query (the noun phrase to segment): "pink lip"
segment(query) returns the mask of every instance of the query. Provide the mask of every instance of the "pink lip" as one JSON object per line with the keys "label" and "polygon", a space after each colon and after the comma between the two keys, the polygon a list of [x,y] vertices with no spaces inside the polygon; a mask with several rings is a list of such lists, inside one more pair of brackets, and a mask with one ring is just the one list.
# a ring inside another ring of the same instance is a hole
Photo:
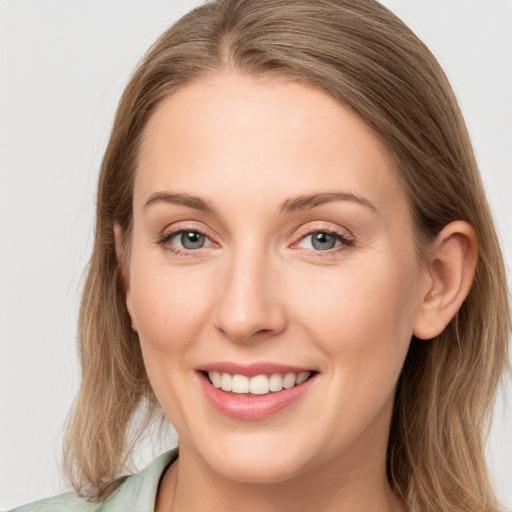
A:
{"label": "pink lip", "polygon": [[[316,374],[305,382],[292,388],[276,392],[271,392],[265,395],[239,395],[232,393],[223,391],[213,386],[205,374],[198,372],[198,374],[202,388],[205,393],[208,400],[220,413],[241,420],[258,420],[266,418],[278,412],[296,402],[306,394],[312,384],[316,379]],[[264,372],[260,371],[254,374],[267,373],[286,373],[282,370],[280,371]]]}
{"label": "pink lip", "polygon": [[272,363],[268,362],[254,363],[246,365],[230,362],[215,362],[198,367],[197,370],[207,372],[212,371],[225,372],[233,375],[237,374],[244,375],[249,377],[262,374],[285,373],[299,373],[309,371],[314,371],[310,368],[304,368],[295,366]]}

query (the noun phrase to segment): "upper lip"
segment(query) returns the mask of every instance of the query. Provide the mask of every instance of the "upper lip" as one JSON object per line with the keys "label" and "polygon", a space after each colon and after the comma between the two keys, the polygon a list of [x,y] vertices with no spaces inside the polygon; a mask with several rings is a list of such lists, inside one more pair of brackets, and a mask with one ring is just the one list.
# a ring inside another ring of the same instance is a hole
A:
{"label": "upper lip", "polygon": [[262,362],[246,364],[235,363],[233,362],[223,361],[221,362],[214,362],[202,365],[196,368],[197,371],[204,371],[206,372],[215,371],[228,373],[234,375],[238,374],[250,377],[253,376],[263,374],[286,373],[296,373],[296,374],[309,371],[315,371],[310,368],[270,362]]}

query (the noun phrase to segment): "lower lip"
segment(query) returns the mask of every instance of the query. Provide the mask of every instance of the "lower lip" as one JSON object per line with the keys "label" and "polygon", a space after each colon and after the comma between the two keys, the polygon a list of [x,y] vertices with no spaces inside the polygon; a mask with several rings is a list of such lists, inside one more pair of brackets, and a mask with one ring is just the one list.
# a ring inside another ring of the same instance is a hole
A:
{"label": "lower lip", "polygon": [[199,373],[201,385],[210,403],[220,412],[225,415],[242,420],[256,420],[263,419],[275,414],[285,408],[298,401],[309,389],[312,382],[316,379],[315,375],[303,383],[290,389],[286,389],[276,392],[271,392],[265,395],[238,395],[215,388],[204,374]]}

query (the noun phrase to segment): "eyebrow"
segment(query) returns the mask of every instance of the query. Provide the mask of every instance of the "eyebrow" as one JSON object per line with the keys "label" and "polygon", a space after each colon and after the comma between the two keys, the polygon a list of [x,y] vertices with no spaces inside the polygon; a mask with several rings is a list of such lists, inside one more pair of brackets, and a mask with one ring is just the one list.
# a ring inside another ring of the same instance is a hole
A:
{"label": "eyebrow", "polygon": [[[318,193],[299,196],[285,200],[280,206],[280,213],[289,213],[306,210],[328,203],[336,201],[348,201],[363,205],[374,212],[378,212],[377,208],[368,200],[353,193],[341,192],[330,192],[326,193]],[[167,203],[185,206],[197,210],[210,213],[215,213],[215,209],[212,202],[199,197],[184,193],[162,192],[158,192],[151,195],[144,205],[144,209],[156,203]]]}
{"label": "eyebrow", "polygon": [[354,202],[362,205],[377,213],[378,211],[376,207],[368,200],[353,193],[341,192],[330,192],[326,193],[319,193],[308,195],[302,195],[295,198],[288,199],[282,203],[280,210],[282,213],[299,211],[303,211],[317,206],[336,201],[345,201]]}
{"label": "eyebrow", "polygon": [[161,192],[157,192],[150,196],[144,205],[144,209],[156,203],[167,203],[185,206],[191,208],[201,211],[210,213],[214,213],[215,209],[210,201],[203,199],[199,197],[183,193]]}

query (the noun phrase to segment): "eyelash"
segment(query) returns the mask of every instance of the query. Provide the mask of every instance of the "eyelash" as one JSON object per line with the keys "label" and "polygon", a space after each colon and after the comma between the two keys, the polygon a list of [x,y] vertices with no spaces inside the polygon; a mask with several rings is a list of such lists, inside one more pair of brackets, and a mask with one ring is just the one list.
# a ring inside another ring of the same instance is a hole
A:
{"label": "eyelash", "polygon": [[[299,233],[300,237],[298,241],[294,242],[294,245],[304,240],[309,236],[320,233],[327,234],[334,237],[340,242],[340,246],[325,250],[316,250],[296,248],[295,250],[300,250],[305,251],[310,254],[314,254],[317,257],[327,257],[338,252],[354,246],[355,242],[353,239],[347,237],[336,230],[324,228],[318,228],[312,229],[310,228]],[[182,249],[167,245],[170,240],[180,234],[189,232],[199,234],[210,240],[210,237],[203,231],[199,229],[193,228],[188,229],[184,228],[180,228],[165,233],[158,239],[157,244],[172,254],[179,256],[196,256],[198,251],[203,248],[195,249]]]}
{"label": "eyelash", "polygon": [[319,227],[317,228],[309,228],[301,232],[299,230],[300,239],[292,245],[295,245],[315,234],[327,234],[334,237],[338,243],[338,241],[340,242],[339,246],[324,250],[320,250],[297,248],[296,250],[306,251],[308,254],[312,254],[316,257],[328,257],[334,254],[354,246],[355,242],[354,240],[342,234],[338,231],[333,229]]}
{"label": "eyelash", "polygon": [[196,233],[201,235],[210,240],[209,236],[201,230],[194,228],[187,229],[185,228],[180,228],[164,233],[161,238],[156,243],[167,251],[174,255],[181,256],[195,256],[199,249],[194,250],[190,249],[182,249],[167,245],[169,241],[176,236],[183,233]]}

